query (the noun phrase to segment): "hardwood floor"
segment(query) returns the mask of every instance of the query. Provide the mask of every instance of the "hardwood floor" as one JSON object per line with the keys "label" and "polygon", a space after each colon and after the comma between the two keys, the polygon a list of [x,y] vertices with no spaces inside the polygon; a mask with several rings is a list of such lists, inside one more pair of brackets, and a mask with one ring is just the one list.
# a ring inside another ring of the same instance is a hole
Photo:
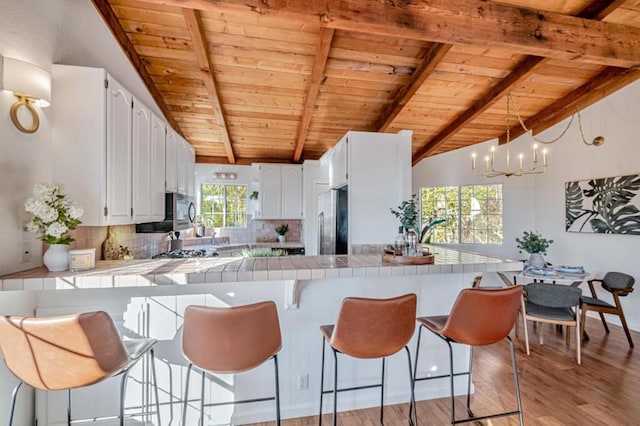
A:
{"label": "hardwood floor", "polygon": [[[640,354],[629,347],[622,328],[610,325],[611,334],[605,334],[599,319],[588,318],[585,329],[591,338],[582,345],[582,365],[576,364],[574,338],[570,346],[566,346],[564,336],[552,325],[544,325],[545,339],[543,347],[539,345],[533,326],[529,325],[531,356],[525,354],[523,340],[516,344],[517,361],[525,424],[546,426],[569,425],[640,425]],[[477,416],[516,408],[507,342],[475,349],[474,366],[474,376],[475,392],[472,396],[472,408]],[[418,402],[418,425],[445,425],[450,423],[449,398]],[[371,426],[379,424],[379,409],[369,409],[339,413],[338,424],[346,426]],[[385,425],[407,425],[408,404],[385,406]],[[281,423],[285,426],[317,425],[317,416],[310,417],[285,420]],[[517,416],[467,424],[480,425],[518,425]],[[456,402],[456,413],[461,416],[465,413],[465,397],[457,397]],[[633,342],[640,345],[640,333],[632,332]],[[331,425],[331,415],[324,415],[323,424]],[[273,425],[273,422],[254,425],[259,426]],[[324,409],[330,409],[330,402]]]}

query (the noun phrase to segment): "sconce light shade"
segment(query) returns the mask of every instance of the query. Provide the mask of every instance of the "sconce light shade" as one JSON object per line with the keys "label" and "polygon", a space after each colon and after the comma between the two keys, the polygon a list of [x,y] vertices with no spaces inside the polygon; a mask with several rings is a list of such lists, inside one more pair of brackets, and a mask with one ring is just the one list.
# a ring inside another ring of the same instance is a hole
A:
{"label": "sconce light shade", "polygon": [[[19,100],[11,107],[11,117],[14,124],[19,130],[25,133],[34,133],[37,129],[39,125],[39,118],[34,106],[45,107],[50,106],[51,96],[51,77],[49,72],[35,65],[14,59],[0,56],[0,89],[11,91]],[[23,106],[31,113],[33,121],[31,127],[27,128],[22,125],[18,118],[18,109]]]}

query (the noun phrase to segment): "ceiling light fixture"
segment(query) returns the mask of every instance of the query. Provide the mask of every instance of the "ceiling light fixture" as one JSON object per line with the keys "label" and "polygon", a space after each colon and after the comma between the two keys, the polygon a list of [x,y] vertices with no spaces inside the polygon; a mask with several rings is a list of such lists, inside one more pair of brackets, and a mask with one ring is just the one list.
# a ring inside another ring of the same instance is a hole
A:
{"label": "ceiling light fixture", "polygon": [[[18,130],[24,133],[35,133],[39,127],[39,119],[38,112],[34,107],[49,107],[51,98],[51,78],[49,73],[45,70],[32,64],[14,59],[0,56],[0,89],[11,91],[19,99],[11,107],[10,112],[11,120]],[[31,126],[27,127],[20,122],[19,111],[22,106],[31,114]]]}
{"label": "ceiling light fixture", "polygon": [[236,173],[230,172],[218,172],[214,173],[214,179],[229,180],[235,180],[237,177]]}
{"label": "ceiling light fixture", "polygon": [[[475,176],[494,177],[503,176],[507,177],[514,176],[521,176],[527,174],[540,174],[545,172],[548,164],[548,152],[546,148],[542,150],[542,164],[540,167],[540,153],[538,149],[538,143],[545,145],[554,143],[563,137],[571,125],[577,114],[580,133],[583,143],[587,145],[598,146],[602,145],[605,139],[602,135],[594,138],[592,142],[588,142],[584,136],[580,113],[576,103],[576,113],[573,114],[566,127],[555,139],[548,141],[544,141],[533,136],[533,132],[527,128],[519,113],[510,92],[506,97],[507,105],[506,126],[506,148],[505,169],[496,168],[495,153],[495,146],[491,147],[490,154],[484,157],[485,167],[483,172],[476,171],[476,152],[472,153],[472,169]],[[510,150],[510,132],[511,108],[513,108],[515,116],[525,133],[529,134],[534,141],[532,148],[532,156],[531,165],[528,169],[524,167],[525,161],[525,156],[522,152],[518,154],[519,167],[516,169],[511,169],[510,164],[511,157]]]}

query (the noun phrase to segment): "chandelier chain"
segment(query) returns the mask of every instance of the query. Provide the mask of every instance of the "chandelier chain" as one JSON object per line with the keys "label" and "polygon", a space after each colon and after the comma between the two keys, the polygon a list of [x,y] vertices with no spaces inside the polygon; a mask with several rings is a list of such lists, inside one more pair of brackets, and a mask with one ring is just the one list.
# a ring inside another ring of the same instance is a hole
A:
{"label": "chandelier chain", "polygon": [[[536,142],[543,144],[551,144],[556,142],[562,138],[566,133],[570,127],[576,114],[572,115],[570,120],[560,135],[553,139],[548,141],[542,140],[534,136],[532,131],[528,129],[519,113],[516,105],[512,98],[511,93],[507,93],[507,115],[509,115],[509,103],[512,106],[517,119],[520,125],[526,133],[531,133],[531,138]],[[582,133],[580,114],[578,110],[577,103],[576,105],[576,111],[578,116],[578,120],[580,124],[580,130],[584,144],[588,144],[585,139]],[[507,129],[507,141],[509,141],[509,126]]]}

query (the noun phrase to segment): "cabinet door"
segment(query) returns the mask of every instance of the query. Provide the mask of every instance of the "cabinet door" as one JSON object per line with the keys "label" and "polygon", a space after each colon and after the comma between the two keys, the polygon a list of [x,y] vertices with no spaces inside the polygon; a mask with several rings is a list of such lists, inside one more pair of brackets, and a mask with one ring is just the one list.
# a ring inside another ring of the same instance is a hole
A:
{"label": "cabinet door", "polygon": [[280,165],[261,164],[259,173],[260,179],[260,194],[259,198],[260,202],[260,218],[279,218],[281,215],[281,169]]}
{"label": "cabinet door", "polygon": [[166,192],[177,192],[178,168],[179,143],[178,139],[179,135],[170,127],[168,127],[167,131],[165,148],[166,146],[165,161],[165,186]]}
{"label": "cabinet door", "polygon": [[331,188],[338,188],[348,184],[348,140],[346,135],[339,143],[335,145],[332,151],[330,162],[330,184]]}
{"label": "cabinet door", "polygon": [[165,204],[165,150],[166,123],[159,117],[152,113],[151,126],[151,189],[150,193],[151,211],[151,221],[160,221],[164,220]]}
{"label": "cabinet door", "polygon": [[189,143],[185,140],[179,136],[178,151],[178,171],[177,192],[186,196],[187,192],[187,188],[189,171],[189,164],[190,156]]}
{"label": "cabinet door", "polygon": [[282,199],[282,218],[289,218],[300,219],[302,216],[302,166],[298,165],[283,165],[281,169],[282,175],[281,183]]}
{"label": "cabinet door", "polygon": [[107,174],[106,189],[107,199],[106,224],[130,224],[132,219],[132,137],[132,95],[119,83],[108,76],[106,127],[106,160]]}
{"label": "cabinet door", "polygon": [[133,152],[133,164],[132,169],[133,173],[132,202],[134,223],[151,222],[151,111],[134,97],[133,112],[133,136],[132,140]]}
{"label": "cabinet door", "polygon": [[188,164],[187,187],[187,195],[195,199],[195,150],[189,143],[188,148]]}

